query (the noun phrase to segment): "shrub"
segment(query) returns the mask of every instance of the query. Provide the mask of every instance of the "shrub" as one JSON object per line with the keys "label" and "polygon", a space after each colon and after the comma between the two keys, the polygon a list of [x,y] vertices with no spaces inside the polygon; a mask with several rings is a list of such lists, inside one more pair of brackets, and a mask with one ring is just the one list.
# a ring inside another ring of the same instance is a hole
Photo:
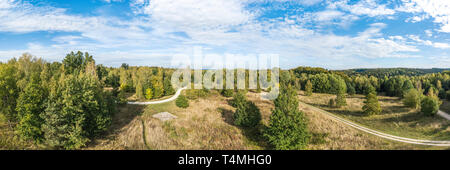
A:
{"label": "shrub", "polygon": [[236,111],[233,116],[235,125],[245,127],[253,127],[257,125],[258,125],[261,120],[261,116],[259,108],[252,102],[250,101],[246,101],[244,97],[244,101],[240,100],[239,101],[235,103],[236,107]]}
{"label": "shrub", "polygon": [[305,95],[307,96],[311,96],[312,94],[313,89],[312,84],[309,80],[308,80],[305,86]]}
{"label": "shrub", "polygon": [[334,98],[330,99],[328,104],[330,108],[331,107],[336,107],[336,103],[334,99],[332,99]]}
{"label": "shrub", "polygon": [[415,109],[419,108],[420,104],[421,93],[420,95],[417,89],[411,89],[407,91],[404,96],[403,103],[406,106],[411,108],[415,108]]}
{"label": "shrub", "polygon": [[222,90],[221,94],[225,97],[232,97],[234,93],[234,90],[230,89],[226,89]]}
{"label": "shrub", "polygon": [[337,93],[336,102],[335,100],[336,107],[340,107],[348,105],[347,104],[345,96],[345,94],[339,93],[338,95]]}
{"label": "shrub", "polygon": [[181,108],[185,108],[189,107],[189,102],[185,96],[184,95],[180,95],[176,100],[176,106]]}
{"label": "shrub", "polygon": [[450,100],[450,90],[446,91],[446,99],[449,100]]}
{"label": "shrub", "polygon": [[153,92],[151,88],[147,88],[145,94],[145,98],[148,99],[152,99],[153,96]]}
{"label": "shrub", "polygon": [[438,98],[433,96],[427,96],[425,97],[424,97],[421,103],[421,112],[426,115],[428,116],[432,116],[436,114],[438,112],[440,104],[440,102]]}
{"label": "shrub", "polygon": [[375,115],[380,113],[381,112],[381,108],[377,98],[376,93],[370,92],[372,93],[367,94],[365,104],[363,107],[363,112],[367,115]]}

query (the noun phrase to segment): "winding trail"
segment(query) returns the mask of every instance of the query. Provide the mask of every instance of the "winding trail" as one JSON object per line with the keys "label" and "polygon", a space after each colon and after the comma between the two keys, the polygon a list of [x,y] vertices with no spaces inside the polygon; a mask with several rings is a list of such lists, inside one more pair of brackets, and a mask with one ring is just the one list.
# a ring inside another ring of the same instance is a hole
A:
{"label": "winding trail", "polygon": [[[450,141],[440,141],[426,140],[414,139],[402,137],[391,135],[374,130],[365,127],[357,124],[326,111],[321,109],[302,102],[299,102],[299,104],[303,105],[312,110],[319,112],[328,116],[339,122],[343,123],[354,128],[367,133],[383,138],[399,142],[422,145],[439,146],[450,146]],[[443,113],[442,111],[439,112]]]}
{"label": "winding trail", "polygon": [[127,102],[127,104],[138,105],[142,105],[159,104],[169,102],[175,100],[181,93],[181,91],[187,89],[187,87],[183,87],[183,88],[178,89],[175,94],[171,97],[167,99],[157,101],[141,102]]}
{"label": "winding trail", "polygon": [[[450,146],[450,141],[442,141],[424,140],[408,138],[396,136],[388,134],[367,128],[335,115],[331,113],[321,109],[302,102],[299,102],[299,104],[303,105],[312,110],[319,112],[328,116],[337,121],[345,124],[359,130],[379,137],[399,142],[422,145],[439,146]],[[142,105],[159,104],[169,102],[175,100],[181,93],[181,91],[187,89],[187,87],[183,87],[183,88],[178,89],[176,93],[171,97],[167,99],[157,101],[143,102],[128,102],[128,104],[138,105]],[[449,115],[444,112],[440,110],[439,109],[438,114],[438,115],[448,120],[450,120],[450,115]]]}
{"label": "winding trail", "polygon": [[438,115],[448,120],[450,120],[450,115],[440,110],[437,112],[437,116]]}

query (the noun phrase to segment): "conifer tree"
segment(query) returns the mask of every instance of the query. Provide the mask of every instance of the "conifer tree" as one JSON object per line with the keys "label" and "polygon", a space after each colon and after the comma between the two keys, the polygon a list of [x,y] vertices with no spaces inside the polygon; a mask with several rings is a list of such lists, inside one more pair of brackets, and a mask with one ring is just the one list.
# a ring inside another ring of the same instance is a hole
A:
{"label": "conifer tree", "polygon": [[313,91],[313,87],[311,82],[312,81],[308,80],[305,86],[305,95],[307,96],[311,96]]}
{"label": "conifer tree", "polygon": [[363,112],[367,115],[374,115],[378,114],[382,111],[381,108],[380,103],[379,105],[378,99],[375,92],[370,92],[370,93],[366,95],[366,101],[364,103],[366,104],[363,107]]}
{"label": "conifer tree", "polygon": [[283,87],[280,94],[277,99],[274,100],[275,107],[270,118],[269,125],[264,132],[264,136],[268,139],[268,141],[275,149],[280,150],[305,149],[311,137],[308,131],[307,126],[307,120],[303,113],[298,110],[298,100],[296,96],[295,90],[292,89],[292,87]]}

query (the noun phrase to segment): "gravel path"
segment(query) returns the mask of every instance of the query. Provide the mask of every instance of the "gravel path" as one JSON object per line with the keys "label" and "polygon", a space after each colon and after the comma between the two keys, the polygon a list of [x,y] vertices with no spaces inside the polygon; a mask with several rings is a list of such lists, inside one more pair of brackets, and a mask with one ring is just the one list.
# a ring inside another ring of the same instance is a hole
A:
{"label": "gravel path", "polygon": [[178,89],[176,93],[171,97],[167,99],[157,101],[141,102],[128,102],[127,104],[139,105],[143,105],[158,104],[169,102],[174,100],[180,95],[182,90],[187,89],[187,87],[183,87],[183,88]]}
{"label": "gravel path", "polygon": [[357,124],[326,111],[316,107],[307,104],[302,102],[298,102],[301,104],[313,110],[329,116],[335,120],[350,126],[354,128],[373,135],[387,139],[400,142],[414,144],[422,145],[441,146],[450,146],[450,141],[440,141],[426,140],[414,139],[396,136],[387,134],[374,130],[365,127]]}

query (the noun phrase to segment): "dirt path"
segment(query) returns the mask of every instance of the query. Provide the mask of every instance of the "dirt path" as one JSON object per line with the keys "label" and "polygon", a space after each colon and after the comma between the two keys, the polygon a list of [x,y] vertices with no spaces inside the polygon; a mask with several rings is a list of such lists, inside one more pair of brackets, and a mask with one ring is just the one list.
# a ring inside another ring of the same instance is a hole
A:
{"label": "dirt path", "polygon": [[182,88],[178,89],[176,93],[171,97],[167,99],[157,101],[143,102],[128,102],[127,104],[139,105],[143,105],[158,104],[169,102],[174,100],[180,95],[182,90],[187,89],[187,87]]}
{"label": "dirt path", "polygon": [[350,126],[354,128],[373,135],[387,139],[400,142],[414,144],[422,145],[441,146],[450,146],[450,141],[438,141],[426,140],[414,139],[396,136],[387,134],[367,128],[335,115],[331,113],[316,107],[307,104],[302,102],[299,102],[299,104],[303,105],[309,108],[310,109],[321,113],[327,115],[336,120]]}
{"label": "dirt path", "polygon": [[437,112],[438,115],[448,120],[450,120],[450,115],[440,110]]}

